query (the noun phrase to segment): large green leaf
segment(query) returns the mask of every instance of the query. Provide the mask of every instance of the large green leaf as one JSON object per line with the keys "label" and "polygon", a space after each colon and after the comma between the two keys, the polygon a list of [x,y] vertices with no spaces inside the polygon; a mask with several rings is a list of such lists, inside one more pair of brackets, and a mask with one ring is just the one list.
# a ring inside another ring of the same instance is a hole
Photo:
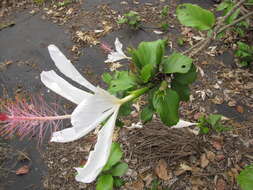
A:
{"label": "large green leaf", "polygon": [[163,63],[163,67],[164,73],[170,74],[173,73],[186,73],[190,70],[191,66],[193,60],[190,58],[179,53],[173,53],[173,54],[169,56],[170,57],[164,59]]}
{"label": "large green leaf", "polygon": [[243,170],[241,172],[237,177],[237,181],[240,186],[242,189],[243,190],[252,190],[253,188],[253,164],[252,164],[248,166]]}
{"label": "large green leaf", "polygon": [[104,175],[99,176],[96,186],[96,190],[113,190],[113,179],[112,175],[108,174]]}
{"label": "large green leaf", "polygon": [[176,125],[179,120],[179,116],[178,111],[180,98],[176,91],[169,89],[165,89],[167,90],[157,90],[153,98],[153,105],[155,109],[159,115],[163,123],[169,126]]}
{"label": "large green leaf", "polygon": [[213,13],[207,10],[200,7],[200,6],[188,3],[184,3],[186,4],[180,4],[177,8],[176,13],[178,20],[179,18],[180,23],[186,26],[195,28],[199,30],[208,30],[212,28],[214,26],[215,22],[215,17]]}
{"label": "large green leaf", "polygon": [[196,80],[197,76],[196,67],[192,64],[191,68],[190,69],[187,73],[178,73],[174,74],[174,77],[173,82],[176,83],[183,85],[187,85],[192,83]]}
{"label": "large green leaf", "polygon": [[111,167],[118,163],[121,159],[123,155],[123,153],[120,147],[120,144],[119,144],[115,142],[113,142],[111,148],[111,150],[109,158],[106,164],[103,169],[103,171],[106,171],[111,169]]}
{"label": "large green leaf", "polygon": [[165,45],[166,41],[164,40],[156,40],[158,41],[146,42],[141,42],[136,50],[133,50],[131,51],[132,57],[133,62],[140,72],[142,80],[145,82],[146,82],[151,78],[157,69],[158,71],[158,66],[161,62],[162,61],[165,49]]}
{"label": "large green leaf", "polygon": [[114,76],[110,83],[109,91],[112,93],[115,93],[120,91],[124,91],[129,89],[135,86],[136,84],[136,80],[134,76],[132,75],[127,71],[117,71]]}
{"label": "large green leaf", "polygon": [[128,168],[128,164],[127,164],[123,162],[120,162],[114,166],[110,171],[113,176],[117,176],[121,177],[122,176],[127,172]]}

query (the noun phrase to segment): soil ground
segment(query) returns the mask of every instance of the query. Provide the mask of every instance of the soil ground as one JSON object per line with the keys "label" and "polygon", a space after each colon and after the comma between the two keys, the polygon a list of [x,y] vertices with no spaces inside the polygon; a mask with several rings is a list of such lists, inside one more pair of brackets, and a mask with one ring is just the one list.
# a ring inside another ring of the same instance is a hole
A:
{"label": "soil ground", "polygon": [[[103,63],[107,55],[100,47],[100,42],[105,43],[113,48],[115,38],[119,37],[125,48],[129,46],[135,47],[142,41],[150,41],[166,37],[170,40],[170,45],[167,49],[168,55],[172,51],[171,47],[179,51],[189,48],[191,43],[197,42],[195,36],[202,36],[195,31],[180,26],[175,17],[175,9],[178,3],[191,2],[211,10],[215,9],[216,4],[210,0],[134,0],[119,1],[115,0],[88,0],[76,1],[60,8],[57,3],[47,3],[40,5],[28,0],[4,0],[0,6],[0,99],[1,103],[8,99],[27,94],[39,94],[43,96],[49,101],[60,101],[69,112],[74,109],[73,105],[50,92],[44,87],[39,78],[39,74],[44,70],[55,69],[47,51],[47,45],[52,44],[57,45],[67,57],[71,59],[79,71],[94,84],[105,86],[101,81],[101,74],[117,66]],[[115,131],[115,140],[122,143],[124,151],[124,160],[128,163],[130,168],[125,178],[126,184],[120,189],[131,189],[135,190],[150,189],[153,181],[159,182],[158,189],[185,190],[192,189],[240,190],[235,179],[243,167],[253,162],[253,113],[253,73],[251,68],[239,68],[233,55],[234,51],[233,45],[238,39],[234,37],[227,37],[223,43],[213,43],[211,49],[206,49],[197,56],[195,64],[203,70],[204,75],[199,75],[198,79],[191,88],[191,101],[182,104],[180,111],[181,117],[192,122],[197,121],[200,114],[220,113],[227,118],[225,124],[232,126],[232,130],[221,133],[212,132],[208,135],[195,135],[187,129],[168,129],[156,119],[141,129],[131,129],[124,128]],[[75,172],[74,167],[82,165],[86,160],[89,152],[93,147],[96,141],[96,134],[92,134],[75,142],[65,144],[47,143],[47,137],[43,145],[37,146],[36,139],[29,140],[9,139],[0,138],[0,189],[7,190],[45,189],[58,190],[95,189],[94,183],[89,185],[77,183],[74,179]],[[125,25],[121,26],[117,24],[118,16],[130,10],[138,11],[142,20],[142,28],[134,31]],[[169,30],[160,34],[155,33],[163,22],[169,23]],[[136,113],[124,121],[127,126],[139,120]],[[165,18],[160,17],[160,12],[165,5],[169,5],[169,15]],[[30,170],[23,175],[16,175],[16,171],[22,166],[28,166]],[[167,175],[162,178],[157,167],[165,168]],[[186,43],[182,48],[177,43],[178,38],[184,38]],[[247,36],[242,40],[251,41],[252,31],[248,31]],[[97,34],[95,30],[103,30]],[[68,123],[63,127],[69,127]]]}

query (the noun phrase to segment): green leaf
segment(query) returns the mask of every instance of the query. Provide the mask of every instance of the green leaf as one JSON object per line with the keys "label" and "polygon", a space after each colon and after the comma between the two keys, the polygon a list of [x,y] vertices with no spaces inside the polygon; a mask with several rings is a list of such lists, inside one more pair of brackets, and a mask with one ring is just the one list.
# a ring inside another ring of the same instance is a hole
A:
{"label": "green leaf", "polygon": [[163,63],[163,67],[164,73],[170,74],[173,73],[186,73],[190,70],[192,63],[193,60],[190,58],[179,53],[174,53],[168,57],[164,59]]}
{"label": "green leaf", "polygon": [[146,65],[152,65],[153,67],[157,67],[157,65],[159,65],[162,60],[164,54],[165,48],[165,40],[156,40],[158,41],[146,42],[141,42],[136,50],[132,50],[133,60],[137,68],[141,69]]}
{"label": "green leaf", "polygon": [[111,169],[111,167],[118,163],[121,159],[123,155],[123,153],[120,147],[120,144],[119,144],[115,142],[113,142],[111,148],[111,150],[109,158],[106,164],[103,169],[103,171],[107,171]]}
{"label": "green leaf", "polygon": [[127,172],[128,168],[128,164],[127,164],[123,162],[120,162],[114,166],[111,170],[112,171],[110,171],[113,176],[117,176],[120,177],[122,176]]}
{"label": "green leaf", "polygon": [[237,177],[237,181],[240,186],[242,189],[243,190],[252,190],[253,188],[253,164],[251,164],[241,171],[241,172]]}
{"label": "green leaf", "polygon": [[141,71],[141,77],[144,83],[145,82],[146,83],[147,81],[148,83],[148,81],[152,75],[153,73],[153,67],[155,67],[151,64],[148,64],[144,66]]}
{"label": "green leaf", "polygon": [[221,3],[220,3],[218,7],[216,9],[217,11],[221,11],[229,7],[230,3],[229,3],[225,1]]}
{"label": "green leaf", "polygon": [[221,120],[222,116],[223,115],[216,114],[212,114],[208,116],[210,117],[207,118],[207,122],[213,127],[215,127],[216,124]]}
{"label": "green leaf", "polygon": [[144,107],[141,112],[140,117],[142,121],[144,124],[149,121],[152,120],[154,112],[154,109],[149,105],[148,105]]}
{"label": "green leaf", "polygon": [[106,84],[110,85],[111,82],[113,78],[110,74],[106,72],[107,73],[103,73],[102,75],[102,79]]}
{"label": "green leaf", "polygon": [[234,13],[230,16],[227,18],[225,22],[228,24],[230,24],[238,17],[240,13],[240,9],[236,9]]}
{"label": "green leaf", "polygon": [[205,9],[204,9],[197,5],[195,5],[188,3],[184,3],[186,4],[180,4],[177,8],[176,13],[177,17],[182,25],[184,25],[188,27],[192,27],[197,29],[200,30],[208,30],[212,28],[214,26],[215,22],[215,17],[213,13]]}
{"label": "green leaf", "polygon": [[179,113],[178,115],[179,103],[180,99],[179,96],[176,91],[170,89],[166,89],[166,90],[159,91],[159,90],[154,94],[153,101],[153,105],[155,109],[159,115],[163,123],[168,126],[172,126],[176,124],[179,120]]}
{"label": "green leaf", "polygon": [[190,96],[190,90],[188,86],[189,85],[183,85],[179,83],[178,83],[174,80],[172,80],[171,84],[171,88],[177,92],[180,97],[180,100],[184,101],[188,101]]}
{"label": "green leaf", "polygon": [[135,76],[131,75],[128,71],[116,71],[116,72],[113,79],[110,83],[109,92],[114,93],[116,93],[120,91],[124,91],[129,89],[135,86],[136,85],[136,81]]}
{"label": "green leaf", "polygon": [[105,174],[107,175],[103,175],[99,176],[96,186],[96,190],[113,190],[113,177],[109,174]]}
{"label": "green leaf", "polygon": [[124,180],[118,177],[114,177],[114,185],[117,189],[118,188],[124,185],[125,181],[124,183]]}
{"label": "green leaf", "polygon": [[196,80],[197,76],[196,68],[195,65],[192,64],[191,68],[190,69],[187,73],[181,74],[183,73],[178,73],[174,74],[174,77],[173,82],[183,85],[187,85],[192,83]]}
{"label": "green leaf", "polygon": [[168,16],[169,10],[169,6],[164,6],[161,12],[161,16],[164,17]]}
{"label": "green leaf", "polygon": [[124,104],[120,106],[119,113],[118,115],[121,116],[128,116],[132,111],[132,101],[125,103]]}

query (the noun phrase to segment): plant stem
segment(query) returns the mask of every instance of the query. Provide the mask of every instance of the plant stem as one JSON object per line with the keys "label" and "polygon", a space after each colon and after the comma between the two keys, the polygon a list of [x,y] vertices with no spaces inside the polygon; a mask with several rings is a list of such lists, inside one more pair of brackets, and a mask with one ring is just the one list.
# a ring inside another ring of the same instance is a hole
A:
{"label": "plant stem", "polygon": [[234,25],[247,18],[253,15],[253,11],[252,11],[248,13],[238,19],[235,20],[231,23],[220,28],[217,33],[219,33]]}
{"label": "plant stem", "polygon": [[120,99],[119,103],[122,104],[123,104],[132,100],[140,96],[146,92],[151,88],[149,87],[145,87],[140,89],[139,89],[132,92],[131,93],[131,94],[121,99]]}

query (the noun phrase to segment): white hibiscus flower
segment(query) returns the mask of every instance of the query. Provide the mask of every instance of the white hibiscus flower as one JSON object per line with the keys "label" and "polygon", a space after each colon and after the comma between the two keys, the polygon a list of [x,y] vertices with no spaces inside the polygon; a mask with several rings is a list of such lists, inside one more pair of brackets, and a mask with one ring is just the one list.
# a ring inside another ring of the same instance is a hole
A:
{"label": "white hibiscus flower", "polygon": [[[121,105],[126,102],[133,99],[142,93],[132,94],[122,99],[119,99],[100,88],[93,85],[84,78],[81,75],[71,63],[61,52],[55,45],[50,45],[48,48],[50,55],[58,69],[67,77],[80,84],[90,90],[92,93],[84,91],[73,86],[53,71],[43,71],[41,74],[41,80],[44,84],[47,87],[56,93],[76,104],[77,106],[71,115],[71,123],[73,127],[67,128],[53,133],[51,142],[62,142],[60,143],[70,142],[79,139],[87,134],[94,129],[100,124],[107,119],[106,123],[104,125],[100,130],[98,134],[97,142],[93,151],[91,151],[87,162],[83,168],[75,168],[77,171],[76,180],[80,182],[87,183],[93,182],[102,170],[106,163],[109,157],[112,141],[113,132],[118,112]],[[181,121],[174,127],[176,128],[190,125],[192,123]]]}

